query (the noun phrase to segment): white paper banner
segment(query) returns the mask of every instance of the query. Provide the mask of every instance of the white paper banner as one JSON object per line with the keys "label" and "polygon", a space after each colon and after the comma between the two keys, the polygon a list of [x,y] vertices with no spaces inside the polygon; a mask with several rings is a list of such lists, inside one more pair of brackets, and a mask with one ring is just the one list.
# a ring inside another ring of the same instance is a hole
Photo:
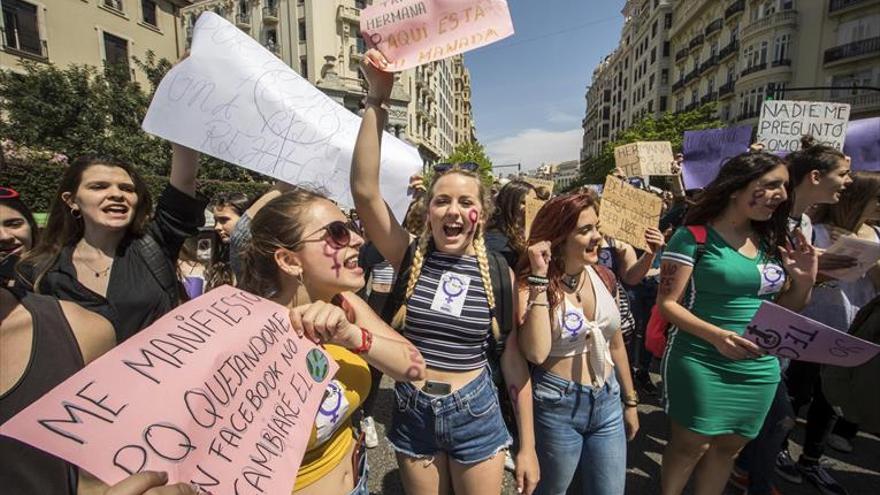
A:
{"label": "white paper banner", "polygon": [[[249,36],[216,14],[207,11],[200,16],[195,26],[190,56],[172,69],[160,83],[143,123],[146,132],[263,174],[297,185],[322,187],[341,205],[352,207],[349,175],[353,150],[361,119],[316,88]],[[401,221],[409,203],[406,193],[409,177],[420,171],[422,162],[417,150],[386,132],[382,144],[382,165],[380,183],[383,197]]]}

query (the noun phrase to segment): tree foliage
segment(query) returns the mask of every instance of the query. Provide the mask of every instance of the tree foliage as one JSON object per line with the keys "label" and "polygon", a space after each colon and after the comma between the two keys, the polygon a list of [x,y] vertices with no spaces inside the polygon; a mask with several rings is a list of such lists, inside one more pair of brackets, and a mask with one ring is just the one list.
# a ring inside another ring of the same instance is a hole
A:
{"label": "tree foliage", "polygon": [[460,143],[445,160],[450,163],[456,163],[473,162],[479,165],[478,171],[486,185],[491,185],[493,181],[492,166],[492,162],[486,153],[483,145],[476,141],[471,142]]}
{"label": "tree foliage", "polygon": [[629,128],[621,133],[615,141],[609,142],[598,156],[588,160],[582,167],[579,179],[568,188],[572,189],[587,184],[604,183],[605,178],[614,168],[614,147],[637,141],[671,141],[674,154],[682,151],[683,135],[686,130],[699,130],[723,127],[724,123],[716,117],[716,103],[709,103],[691,111],[678,113],[668,112],[657,118],[650,116],[644,118],[636,122]]}

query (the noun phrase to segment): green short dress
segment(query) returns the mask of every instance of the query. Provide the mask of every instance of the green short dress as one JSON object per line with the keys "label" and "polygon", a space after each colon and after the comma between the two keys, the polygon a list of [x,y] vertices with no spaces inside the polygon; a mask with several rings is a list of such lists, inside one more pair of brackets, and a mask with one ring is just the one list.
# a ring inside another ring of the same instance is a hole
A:
{"label": "green short dress", "polygon": [[[694,432],[709,436],[736,434],[751,438],[757,436],[773,399],[780,377],[778,359],[769,355],[754,359],[732,360],[719,353],[711,343],[674,327],[670,331],[668,346],[663,361],[666,412],[672,420]],[[785,273],[778,259],[769,259],[766,253],[760,253],[754,260],[742,255],[711,228],[707,227],[708,232],[704,253],[697,263],[692,276],[694,292],[688,292],[683,303],[696,316],[721,328],[743,334],[747,325],[764,300],[774,300],[785,283]],[[662,260],[692,267],[697,246],[693,235],[685,228],[679,228],[665,249]]]}

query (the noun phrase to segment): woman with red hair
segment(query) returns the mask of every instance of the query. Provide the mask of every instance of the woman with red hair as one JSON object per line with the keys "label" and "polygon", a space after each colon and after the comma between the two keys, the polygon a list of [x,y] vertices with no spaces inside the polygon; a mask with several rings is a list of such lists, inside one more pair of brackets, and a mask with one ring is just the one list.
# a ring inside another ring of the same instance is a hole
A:
{"label": "woman with red hair", "polygon": [[521,325],[518,344],[528,360],[536,364],[532,376],[536,446],[541,472],[536,494],[564,494],[579,469],[584,493],[617,495],[625,492],[626,442],[634,437],[639,427],[637,413],[638,398],[634,390],[626,351],[620,328],[617,287],[614,274],[598,264],[598,251],[602,238],[598,228],[597,202],[594,193],[558,196],[546,203],[534,219],[528,242],[528,256],[521,259],[518,268]]}

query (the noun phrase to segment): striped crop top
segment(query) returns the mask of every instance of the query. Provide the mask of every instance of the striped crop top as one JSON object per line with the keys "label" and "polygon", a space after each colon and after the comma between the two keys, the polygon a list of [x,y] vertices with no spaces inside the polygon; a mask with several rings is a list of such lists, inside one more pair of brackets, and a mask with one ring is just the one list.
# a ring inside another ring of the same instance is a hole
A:
{"label": "striped crop top", "polygon": [[437,369],[452,371],[467,371],[481,368],[487,364],[486,352],[489,346],[488,338],[491,332],[491,321],[486,293],[480,274],[476,257],[451,255],[434,251],[427,255],[412,297],[406,301],[407,307],[404,334],[420,351],[428,366]]}

